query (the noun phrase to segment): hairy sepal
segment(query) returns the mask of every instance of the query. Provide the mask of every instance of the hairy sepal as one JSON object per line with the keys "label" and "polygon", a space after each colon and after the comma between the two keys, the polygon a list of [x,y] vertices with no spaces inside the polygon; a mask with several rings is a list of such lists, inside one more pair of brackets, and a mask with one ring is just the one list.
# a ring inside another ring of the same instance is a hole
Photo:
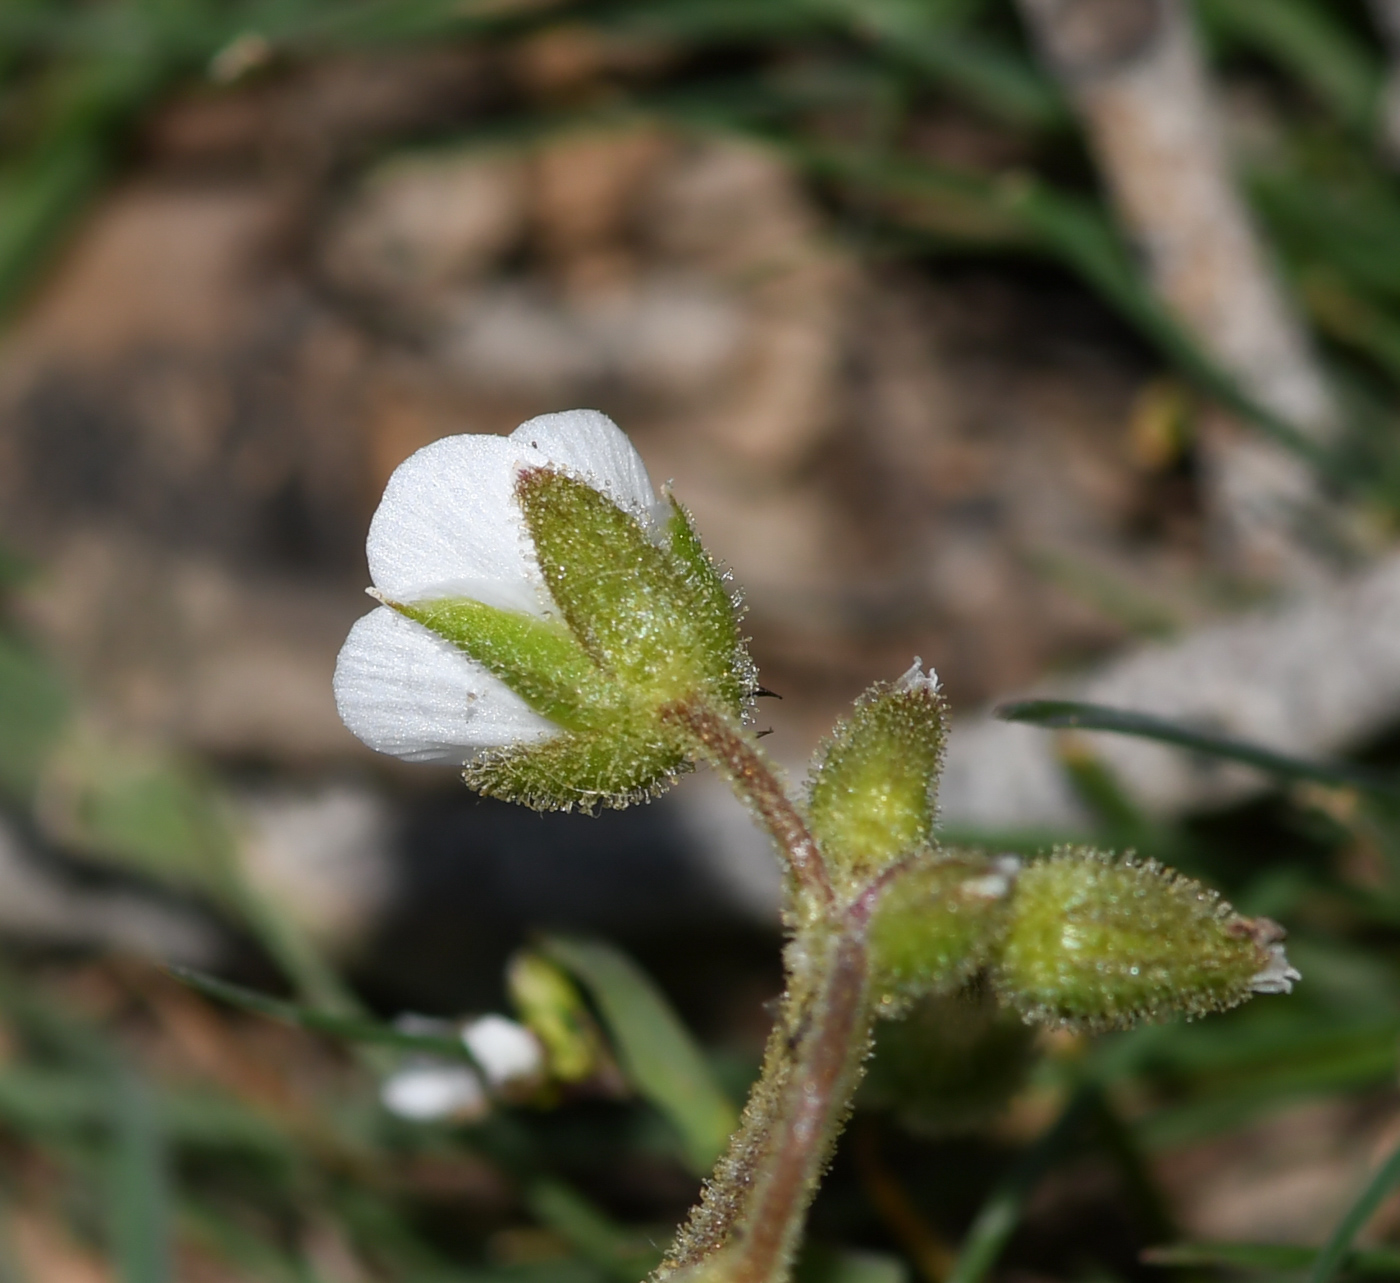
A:
{"label": "hairy sepal", "polygon": [[854,887],[905,855],[931,844],[935,820],[934,790],[941,766],[945,732],[945,706],[933,680],[921,676],[876,685],[859,699],[851,716],[839,725],[819,751],[809,780],[807,803],[808,821],[832,872]]}
{"label": "hairy sepal", "polygon": [[585,483],[551,468],[522,470],[516,488],[545,581],[573,636],[600,668],[640,700],[656,707],[699,696],[737,714],[752,680],[737,659],[740,652],[734,609],[718,575],[683,518],[679,529],[673,519],[664,544],[652,539],[640,520]]}
{"label": "hairy sepal", "polygon": [[578,810],[590,815],[601,808],[618,809],[660,795],[691,767],[687,743],[669,735],[658,725],[644,723],[640,726],[623,724],[599,731],[569,733],[535,744],[487,751],[464,766],[463,781],[477,793],[541,810]]}
{"label": "hairy sepal", "polygon": [[1017,879],[1005,940],[995,974],[998,993],[1032,1022],[1102,1031],[1180,1015],[1193,1018],[1239,1005],[1257,991],[1257,980],[1275,960],[1255,921],[1241,917],[1212,889],[1154,862],[1107,855],[1088,849],[1062,848],[1023,869]]}
{"label": "hairy sepal", "polygon": [[626,693],[616,686],[561,623],[494,607],[469,598],[446,598],[410,603],[388,602],[396,611],[437,633],[502,680],[535,710],[567,730],[606,729],[627,713]]}

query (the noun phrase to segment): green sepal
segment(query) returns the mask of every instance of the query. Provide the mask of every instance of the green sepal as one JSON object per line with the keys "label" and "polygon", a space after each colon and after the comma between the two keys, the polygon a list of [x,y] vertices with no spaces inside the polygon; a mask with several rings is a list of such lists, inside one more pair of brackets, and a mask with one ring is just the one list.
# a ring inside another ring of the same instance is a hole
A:
{"label": "green sepal", "polygon": [[931,844],[935,818],[934,790],[941,765],[945,731],[944,704],[934,681],[918,672],[917,666],[898,682],[877,684],[858,700],[853,714],[838,726],[820,751],[808,785],[807,811],[809,823],[832,871],[853,883],[861,883],[902,856]]}
{"label": "green sepal", "polygon": [[623,722],[605,730],[566,733],[535,743],[487,751],[464,766],[463,779],[473,791],[540,810],[577,810],[593,814],[599,807],[617,809],[659,795],[690,767],[688,743],[668,734],[658,720],[650,723]]}
{"label": "green sepal", "polygon": [[1281,960],[1271,957],[1265,920],[1242,919],[1216,892],[1155,862],[1112,857],[1088,849],[1062,848],[1025,868],[1017,878],[1005,942],[996,971],[997,992],[1028,1019],[1048,1025],[1108,1029],[1180,1014],[1191,1018],[1232,1007],[1251,997],[1261,977]]}
{"label": "green sepal", "polygon": [[468,598],[448,598],[410,603],[387,602],[401,614],[420,623],[458,647],[508,685],[537,712],[569,730],[601,729],[616,721],[626,698],[562,624],[517,612],[496,608]]}
{"label": "green sepal", "polygon": [[878,900],[868,929],[873,991],[881,1015],[894,1016],[919,996],[958,988],[991,959],[1004,934],[1017,864],[1014,858],[929,852],[893,874]]}
{"label": "green sepal", "polygon": [[702,640],[701,653],[713,657],[712,687],[723,706],[737,712],[751,699],[757,687],[756,670],[747,652],[739,626],[742,611],[737,595],[731,594],[726,584],[726,577],[704,547],[687,510],[672,497],[672,515],[668,523],[669,547],[680,568],[694,602],[693,627]]}
{"label": "green sepal", "polygon": [[667,547],[652,541],[638,519],[592,487],[551,468],[534,468],[521,473],[516,490],[546,583],[572,634],[596,663],[641,701],[657,706],[700,694],[736,712],[746,691],[744,676],[736,669],[737,627],[733,610],[711,563],[697,559],[698,543],[672,525]]}

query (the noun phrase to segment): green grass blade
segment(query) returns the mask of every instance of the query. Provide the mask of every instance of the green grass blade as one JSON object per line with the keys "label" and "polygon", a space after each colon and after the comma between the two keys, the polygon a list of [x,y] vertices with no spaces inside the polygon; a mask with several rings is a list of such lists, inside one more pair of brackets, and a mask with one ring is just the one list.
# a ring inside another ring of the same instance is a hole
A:
{"label": "green grass blade", "polygon": [[971,1225],[945,1283],[980,1283],[995,1264],[1015,1230],[1027,1201],[1042,1177],[1059,1158],[1094,1108],[1097,1086],[1084,1086],[1077,1091],[1054,1125],[1027,1151],[1006,1178],[993,1189]]}
{"label": "green grass blade", "polygon": [[1400,785],[1386,775],[1344,763],[1317,762],[1288,755],[1242,740],[1201,731],[1153,715],[1071,700],[1036,699],[1007,703],[996,708],[993,714],[1004,721],[1021,722],[1048,728],[1067,728],[1123,734],[1152,740],[1238,762],[1278,776],[1354,788],[1390,797],[1400,797]]}
{"label": "green grass blade", "polygon": [[[1141,1253],[1143,1263],[1162,1266],[1189,1267],[1212,1266],[1273,1272],[1302,1272],[1313,1265],[1319,1253],[1305,1246],[1247,1243],[1181,1243],[1148,1248]],[[1342,1267],[1347,1273],[1386,1275],[1400,1275],[1400,1250],[1389,1248],[1351,1249],[1343,1258]]]}
{"label": "green grass blade", "polygon": [[622,952],[602,942],[551,936],[542,942],[541,951],[576,976],[592,997],[614,1042],[622,1068],[639,1093],[659,1109],[679,1131],[689,1166],[698,1174],[707,1174],[739,1121],[734,1106],[719,1088],[700,1050],[657,986]]}
{"label": "green grass blade", "polygon": [[1400,1181],[1400,1147],[1397,1147],[1370,1179],[1360,1195],[1349,1209],[1317,1256],[1310,1273],[1308,1283],[1328,1283],[1341,1266],[1356,1235],[1364,1228],[1385,1198]]}
{"label": "green grass blade", "polygon": [[856,33],[873,42],[882,54],[951,87],[962,98],[1017,126],[1039,128],[1064,124],[1069,118],[1064,102],[1053,85],[1028,58],[1009,46],[1003,47],[979,33],[951,24],[933,11],[928,4],[903,0],[821,0],[814,10],[847,21]]}
{"label": "green grass blade", "polygon": [[586,1260],[622,1283],[635,1283],[659,1263],[661,1254],[615,1223],[589,1200],[561,1181],[544,1178],[532,1183],[525,1192],[525,1203],[537,1220],[560,1235]]}
{"label": "green grass blade", "polygon": [[907,1283],[910,1270],[903,1259],[888,1253],[861,1249],[835,1249],[808,1242],[804,1247],[794,1272],[795,1283]]}
{"label": "green grass blade", "polygon": [[171,965],[166,968],[173,977],[211,998],[246,1011],[351,1042],[391,1046],[422,1053],[471,1060],[469,1052],[459,1039],[406,1032],[372,1020],[328,1012],[277,999],[188,968]]}
{"label": "green grass blade", "polygon": [[1152,290],[1121,241],[1106,213],[1093,201],[1058,190],[1021,171],[1000,179],[904,159],[873,161],[861,153],[770,136],[768,140],[812,172],[829,175],[893,195],[956,201],[981,212],[992,227],[1001,230],[1004,250],[1017,238],[1027,248],[1053,257],[1078,275],[1147,339],[1194,385],[1310,464],[1315,470],[1346,486],[1359,481],[1342,461],[1250,396],[1235,379],[1209,356]]}
{"label": "green grass blade", "polygon": [[68,694],[57,674],[37,655],[0,635],[0,790],[17,801],[27,798],[35,786],[46,759],[59,740],[68,718]]}
{"label": "green grass blade", "polygon": [[1327,5],[1301,0],[1196,0],[1207,26],[1222,36],[1264,55],[1307,87],[1338,119],[1359,130],[1371,129],[1385,75],[1383,59],[1334,18]]}
{"label": "green grass blade", "polygon": [[170,1253],[170,1217],[167,1160],[164,1140],[150,1087],[127,1070],[117,1070],[112,1086],[111,1139],[108,1201],[112,1255],[121,1283],[170,1283],[172,1276]]}

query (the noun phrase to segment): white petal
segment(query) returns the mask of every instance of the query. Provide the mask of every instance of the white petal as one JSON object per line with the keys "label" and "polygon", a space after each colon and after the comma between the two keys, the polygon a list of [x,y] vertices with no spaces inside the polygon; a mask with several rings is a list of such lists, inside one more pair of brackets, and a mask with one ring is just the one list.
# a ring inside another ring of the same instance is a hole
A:
{"label": "white petal", "polygon": [[644,464],[628,438],[610,418],[598,411],[581,409],[536,417],[519,426],[509,439],[539,452],[549,463],[607,493],[617,505],[639,516],[653,531],[661,529],[670,513],[669,505],[657,500]]}
{"label": "white petal", "polygon": [[446,640],[385,606],[356,621],[340,653],[333,682],[338,711],[347,728],[370,747],[409,761],[464,763],[480,750],[557,734],[559,728],[535,712],[502,682]]}
{"label": "white petal", "polygon": [[489,1102],[479,1077],[468,1066],[433,1063],[407,1065],[382,1082],[380,1093],[382,1103],[389,1112],[411,1121],[431,1122],[451,1118],[469,1122],[482,1117],[489,1111]]}
{"label": "white petal", "polygon": [[503,1016],[490,1014],[468,1023],[462,1031],[462,1040],[491,1085],[498,1088],[509,1083],[538,1077],[544,1070],[544,1053],[538,1038],[530,1029]]}
{"label": "white petal", "polygon": [[374,585],[388,597],[402,601],[419,601],[442,596],[467,596],[494,606],[540,615],[548,611],[549,598],[536,565],[530,538],[513,491],[520,466],[545,462],[542,455],[512,438],[483,435],[460,435],[441,439],[414,453],[394,471],[371,525],[366,547]]}

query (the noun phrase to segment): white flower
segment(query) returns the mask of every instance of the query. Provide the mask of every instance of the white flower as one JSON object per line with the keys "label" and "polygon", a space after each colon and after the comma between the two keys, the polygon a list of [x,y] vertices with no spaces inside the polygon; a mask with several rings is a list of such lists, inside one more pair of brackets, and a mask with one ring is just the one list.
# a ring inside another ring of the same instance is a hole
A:
{"label": "white flower", "polygon": [[[370,528],[367,553],[375,594],[402,604],[462,596],[496,607],[548,618],[556,612],[537,563],[532,542],[514,492],[521,469],[549,466],[597,489],[635,517],[658,540],[671,509],[656,496],[639,455],[616,425],[599,411],[579,410],[533,418],[507,437],[469,434],[444,438],[418,451],[394,471]],[[357,621],[340,653],[334,679],[335,700],[345,725],[369,747],[410,761],[464,764],[483,750],[549,738],[559,730],[492,673],[424,626],[383,605]]]}
{"label": "white flower", "polygon": [[402,1067],[383,1082],[380,1092],[381,1102],[388,1111],[409,1121],[426,1122],[442,1120],[473,1121],[484,1117],[491,1107],[479,1076],[470,1067],[429,1060],[425,1060]]}
{"label": "white flower", "polygon": [[537,1079],[543,1074],[545,1066],[543,1048],[534,1033],[524,1026],[503,1016],[490,1014],[469,1022],[462,1030],[461,1039],[492,1087],[496,1089]]}

